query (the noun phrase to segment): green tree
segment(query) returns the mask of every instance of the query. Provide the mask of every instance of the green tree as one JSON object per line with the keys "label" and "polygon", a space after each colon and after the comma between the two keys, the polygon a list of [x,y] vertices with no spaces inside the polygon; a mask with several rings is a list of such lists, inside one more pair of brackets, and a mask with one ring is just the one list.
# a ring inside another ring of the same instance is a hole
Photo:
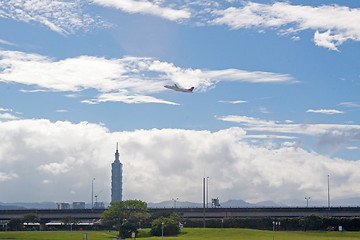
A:
{"label": "green tree", "polygon": [[40,221],[40,220],[37,214],[33,213],[28,213],[30,214],[25,214],[23,218],[23,222],[28,224],[31,223],[39,223]]}
{"label": "green tree", "polygon": [[163,232],[164,237],[165,236],[173,236],[179,234],[180,232],[179,222],[175,219],[177,218],[169,217],[162,217],[155,219],[152,223],[152,227],[150,233],[154,236],[161,236]]}
{"label": "green tree", "polygon": [[14,231],[19,231],[23,230],[23,224],[22,219],[14,218],[16,219],[12,219],[8,222],[7,226],[9,230]]}
{"label": "green tree", "polygon": [[115,226],[119,231],[119,238],[125,238],[130,236],[128,235],[132,233],[130,232],[135,230],[138,223],[144,220],[149,217],[147,210],[147,203],[139,200],[128,200],[124,201],[112,202],[109,208],[102,213],[101,221],[103,225],[110,226]]}
{"label": "green tree", "polygon": [[[30,223],[39,223],[40,221],[40,220],[37,214],[33,213],[27,213],[29,214],[25,214],[22,219],[23,223],[26,223],[27,225],[27,229],[32,229],[28,227]],[[36,227],[31,228],[34,230],[35,230],[38,228]]]}
{"label": "green tree", "polygon": [[67,226],[68,225],[76,223],[76,222],[75,218],[70,216],[65,216],[67,217],[63,217],[62,220],[62,222],[65,223],[63,224]]}

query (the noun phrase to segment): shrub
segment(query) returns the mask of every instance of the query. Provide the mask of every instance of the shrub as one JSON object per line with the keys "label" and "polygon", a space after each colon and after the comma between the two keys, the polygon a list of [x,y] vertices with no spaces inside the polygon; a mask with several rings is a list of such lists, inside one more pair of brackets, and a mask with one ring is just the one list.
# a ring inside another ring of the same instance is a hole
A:
{"label": "shrub", "polygon": [[165,217],[161,217],[156,219],[152,222],[152,227],[150,233],[154,236],[161,236],[163,230],[163,235],[166,236],[172,236],[176,235],[180,233],[180,229],[179,224],[175,219],[170,217],[166,218]]}

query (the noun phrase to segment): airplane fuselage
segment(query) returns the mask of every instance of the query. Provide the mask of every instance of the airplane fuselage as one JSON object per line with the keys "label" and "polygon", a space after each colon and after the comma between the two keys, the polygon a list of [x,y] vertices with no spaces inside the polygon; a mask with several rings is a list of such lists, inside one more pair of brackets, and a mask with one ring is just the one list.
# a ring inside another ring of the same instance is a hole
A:
{"label": "airplane fuselage", "polygon": [[166,88],[171,89],[177,91],[188,93],[191,93],[193,91],[194,87],[188,89],[180,88],[175,84],[173,86],[167,85],[163,86]]}

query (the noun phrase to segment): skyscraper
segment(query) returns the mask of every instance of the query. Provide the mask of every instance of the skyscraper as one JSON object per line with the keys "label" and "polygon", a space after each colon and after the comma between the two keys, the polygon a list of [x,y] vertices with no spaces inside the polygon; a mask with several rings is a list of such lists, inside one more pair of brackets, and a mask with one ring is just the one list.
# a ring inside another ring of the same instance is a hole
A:
{"label": "skyscraper", "polygon": [[120,163],[119,157],[118,146],[118,142],[117,144],[115,156],[115,159],[113,163],[112,164],[112,170],[111,189],[111,202],[120,201],[122,201],[122,163]]}

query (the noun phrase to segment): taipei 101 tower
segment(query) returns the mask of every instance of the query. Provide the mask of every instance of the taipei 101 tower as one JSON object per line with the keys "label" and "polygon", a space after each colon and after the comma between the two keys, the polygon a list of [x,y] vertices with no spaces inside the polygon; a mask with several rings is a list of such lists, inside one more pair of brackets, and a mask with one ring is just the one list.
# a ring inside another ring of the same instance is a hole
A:
{"label": "taipei 101 tower", "polygon": [[112,168],[111,187],[111,202],[120,201],[122,201],[122,163],[120,163],[119,157],[118,146],[118,142],[117,144],[115,156],[115,159],[113,163],[112,164]]}

